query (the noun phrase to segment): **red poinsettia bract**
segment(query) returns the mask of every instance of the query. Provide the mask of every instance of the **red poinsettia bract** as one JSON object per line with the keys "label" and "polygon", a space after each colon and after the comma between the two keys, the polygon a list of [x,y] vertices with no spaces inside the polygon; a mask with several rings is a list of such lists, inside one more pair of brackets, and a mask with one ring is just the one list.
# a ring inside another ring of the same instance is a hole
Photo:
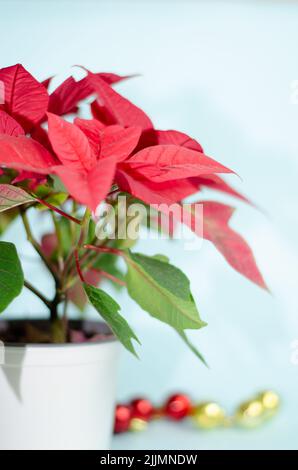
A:
{"label": "red poinsettia bract", "polygon": [[[206,155],[198,142],[184,133],[174,130],[157,130],[145,112],[118,93],[111,85],[129,77],[108,73],[93,73],[87,70],[84,78],[77,81],[71,76],[50,94],[48,90],[52,78],[40,83],[21,64],[0,69],[0,80],[4,85],[4,104],[0,104],[0,164],[2,168],[17,170],[18,174],[11,183],[16,184],[28,178],[37,187],[48,175],[56,175],[61,179],[69,194],[73,199],[95,211],[100,202],[104,200],[114,185],[148,204],[170,204],[178,202],[206,187],[220,191],[247,201],[244,197],[228,185],[218,174],[232,171]],[[266,287],[249,246],[228,224],[233,211],[231,207],[215,202],[204,201],[204,237],[213,243],[234,268],[261,287]],[[97,97],[90,105],[91,120],[79,118],[80,102],[91,96]],[[69,114],[76,116],[71,123],[68,118]]]}

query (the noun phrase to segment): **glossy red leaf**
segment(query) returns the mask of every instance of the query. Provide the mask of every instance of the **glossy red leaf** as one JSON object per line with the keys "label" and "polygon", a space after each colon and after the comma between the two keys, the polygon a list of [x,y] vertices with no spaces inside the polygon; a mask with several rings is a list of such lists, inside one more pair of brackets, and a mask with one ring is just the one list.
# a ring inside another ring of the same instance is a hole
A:
{"label": "glossy red leaf", "polygon": [[84,204],[95,211],[100,202],[104,200],[112,185],[116,166],[116,158],[106,158],[97,162],[96,166],[89,171],[85,170],[79,171],[76,169],[62,165],[55,167],[53,170],[60,178],[73,198],[82,204]]}
{"label": "glossy red leaf", "polygon": [[213,243],[222,254],[231,266],[240,273],[261,287],[267,289],[265,282],[258,268],[253,254],[251,249],[247,243],[237,232],[230,228],[228,224],[233,213],[234,209],[226,205],[216,202],[203,201],[204,215],[204,237]]}
{"label": "glossy red leaf", "polygon": [[[93,88],[86,77],[77,81],[71,76],[70,76],[59,86],[53,92],[50,96],[48,111],[60,115],[64,115],[76,112],[79,102],[85,99],[94,92]],[[129,78],[129,76],[122,76],[111,73],[99,73],[94,75],[99,77],[109,85],[114,84],[122,80]],[[51,80],[51,78],[46,81],[47,87]]]}
{"label": "glossy red leaf", "polygon": [[84,169],[88,171],[95,165],[95,158],[91,150],[87,137],[78,127],[51,113],[47,113],[48,117],[48,133],[51,144],[60,161],[65,165],[77,170]]}
{"label": "glossy red leaf", "polygon": [[42,127],[39,125],[38,125],[30,132],[31,138],[32,138],[37,141],[47,149],[48,151],[53,152],[53,150],[50,142],[49,139],[47,131]]}
{"label": "glossy red leaf", "polygon": [[48,89],[53,78],[52,76],[46,79],[41,82],[44,87],[48,90]]}
{"label": "glossy red leaf", "polygon": [[114,117],[114,122],[125,127],[135,126],[139,126],[144,130],[149,129],[153,127],[152,123],[148,116],[139,108],[118,93],[100,77],[88,71],[88,75],[87,77],[91,87],[98,96],[99,105],[104,107],[110,115]]}
{"label": "glossy red leaf", "polygon": [[149,147],[142,150],[131,157],[126,163],[138,173],[154,182],[162,182],[207,174],[218,173],[229,173],[232,171],[205,155],[186,148],[173,145],[159,145],[157,146]]}
{"label": "glossy red leaf", "polygon": [[106,126],[115,125],[117,124],[117,120],[113,114],[104,106],[99,104],[100,103],[96,100],[91,103],[90,107],[93,118],[97,120]]}
{"label": "glossy red leaf", "polygon": [[100,152],[101,146],[101,133],[105,126],[95,119],[91,119],[91,120],[76,118],[73,123],[83,131],[87,138],[92,151],[94,156],[98,158]]}
{"label": "glossy red leaf", "polygon": [[163,204],[161,203],[171,204],[180,201],[197,192],[197,186],[187,179],[184,180],[170,181],[162,183],[155,183],[140,177],[132,171],[124,170],[121,166],[116,174],[116,181],[120,189],[129,193],[148,204]]}
{"label": "glossy red leaf", "polygon": [[49,168],[57,164],[57,160],[40,144],[36,141],[30,138],[23,136],[16,137],[2,134],[0,137],[0,165],[10,168],[27,170],[43,174],[49,174]]}
{"label": "glossy red leaf", "polygon": [[88,120],[76,118],[74,122],[86,135],[93,152],[97,158],[106,158],[114,156],[116,157],[118,162],[126,159],[133,151],[137,144],[141,134],[141,128],[136,127],[124,128],[122,126],[116,125],[106,127],[98,121],[94,119]]}
{"label": "glossy red leaf", "polygon": [[[203,204],[203,237],[213,243],[218,250],[225,258],[228,263],[238,272],[262,288],[267,289],[265,282],[258,268],[253,254],[251,249],[245,240],[234,230],[229,225],[230,220],[234,212],[234,208],[221,203],[210,201],[201,201],[200,204]],[[200,224],[196,223],[195,216],[194,205],[192,207],[192,217],[183,219],[183,220],[195,233]],[[180,222],[181,216],[180,212],[176,220]],[[201,237],[201,232],[196,234]]]}
{"label": "glossy red leaf", "polygon": [[30,130],[32,126],[40,121],[44,116],[48,106],[49,97],[46,88],[40,83],[21,65],[17,64],[17,65],[0,69],[0,79],[4,84],[4,92],[5,104],[3,105],[3,109],[17,120],[26,130]]}
{"label": "glossy red leaf", "polygon": [[120,126],[116,125],[107,127],[102,131],[101,136],[101,145],[100,158],[107,158],[112,156],[116,156],[118,163],[128,158],[137,145],[141,134],[141,127],[132,127],[124,128]]}
{"label": "glossy red leaf", "polygon": [[63,115],[75,112],[77,108],[78,103],[88,97],[92,92],[92,90],[89,85],[85,78],[77,81],[71,76],[70,76],[59,86],[54,91],[50,96],[49,101],[49,106],[48,108],[49,112],[54,113],[58,115]]}
{"label": "glossy red leaf", "polygon": [[119,82],[127,79],[136,77],[138,75],[132,74],[134,75],[126,75],[122,76],[114,73],[102,72],[100,73],[95,73],[96,76],[98,76],[104,80],[107,84],[111,85],[115,84]]}
{"label": "glossy red leaf", "polygon": [[14,136],[25,135],[25,133],[23,129],[17,121],[4,111],[0,110],[0,134],[4,134]]}
{"label": "glossy red leaf", "polygon": [[157,144],[162,145],[175,145],[187,148],[191,150],[196,151],[203,153],[203,149],[201,145],[194,139],[190,137],[186,134],[175,130],[155,130],[154,132]]}

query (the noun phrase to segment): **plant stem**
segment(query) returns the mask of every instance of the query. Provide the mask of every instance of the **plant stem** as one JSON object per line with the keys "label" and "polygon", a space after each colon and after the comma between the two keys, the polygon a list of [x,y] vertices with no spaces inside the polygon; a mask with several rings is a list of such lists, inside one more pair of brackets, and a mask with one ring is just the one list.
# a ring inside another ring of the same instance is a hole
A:
{"label": "plant stem", "polygon": [[39,297],[42,302],[50,309],[51,309],[51,301],[46,298],[38,289],[33,286],[30,282],[25,280],[24,282],[24,286],[38,297]]}
{"label": "plant stem", "polygon": [[64,267],[63,251],[62,240],[62,236],[61,231],[57,217],[55,212],[51,211],[51,214],[54,225],[57,238],[57,245],[58,263],[60,271],[63,271]]}
{"label": "plant stem", "polygon": [[58,306],[62,301],[62,296],[56,288],[56,293],[54,298],[51,303],[50,308],[50,317],[51,323],[54,323],[58,318]]}
{"label": "plant stem", "polygon": [[84,243],[86,237],[88,232],[89,227],[89,223],[91,215],[91,212],[89,208],[87,208],[83,217],[81,224],[82,226],[80,236],[78,241],[77,248],[81,248]]}
{"label": "plant stem", "polygon": [[44,205],[53,211],[70,220],[79,225],[83,224],[82,223],[82,221],[66,213],[65,212],[42,199],[38,198],[35,195],[35,198],[40,204]]}
{"label": "plant stem", "polygon": [[[75,242],[76,230],[76,225],[75,223],[71,221],[70,224],[71,236],[72,244],[76,243]],[[72,203],[72,210],[71,212],[73,217],[76,218],[77,210],[77,204],[75,200],[73,200]]]}
{"label": "plant stem", "polygon": [[75,260],[77,272],[81,281],[83,282],[81,283],[85,283],[85,282],[82,271],[81,272],[79,257],[78,250],[75,250]]}
{"label": "plant stem", "polygon": [[32,233],[28,218],[26,212],[23,210],[21,210],[21,215],[23,223],[26,233],[28,241],[32,244],[33,247],[39,255],[48,269],[51,273],[54,278],[56,284],[58,283],[59,285],[59,278],[55,270],[52,265],[48,259],[44,254],[39,244],[35,239]]}
{"label": "plant stem", "polygon": [[[21,209],[21,215],[24,226],[27,236],[28,240],[39,255],[48,269],[51,273],[54,279],[56,292],[54,297],[52,301],[47,301],[47,299],[40,297],[40,293],[37,294],[37,290],[30,285],[31,291],[35,293],[41,300],[45,300],[48,302],[44,302],[48,307],[50,311],[50,319],[53,324],[58,318],[58,306],[64,299],[64,294],[61,288],[61,282],[59,276],[52,265],[48,259],[44,254],[39,243],[35,239],[32,233],[31,229],[27,215],[25,211]],[[29,289],[29,284],[27,281],[27,286]]]}
{"label": "plant stem", "polygon": [[[79,239],[76,245],[70,251],[66,259],[63,274],[63,280],[64,280],[68,273],[69,269],[71,270],[71,264],[76,250],[80,249],[83,244],[88,231],[91,214],[90,210],[87,208],[83,217],[81,225],[82,225],[81,231],[79,237]],[[74,245],[74,241],[73,239],[73,243]]]}
{"label": "plant stem", "polygon": [[88,232],[90,218],[91,216],[91,212],[89,208],[87,208],[85,212],[84,216],[82,220],[82,226],[81,231],[77,245],[77,246],[74,252],[76,269],[80,279],[84,283],[85,281],[80,267],[79,252],[80,249],[84,243],[86,237]]}
{"label": "plant stem", "polygon": [[126,286],[126,283],[120,279],[105,271],[100,269],[94,269],[94,271],[98,272],[100,274],[110,280],[120,285],[121,286]]}
{"label": "plant stem", "polygon": [[88,244],[86,244],[85,243],[84,248],[87,249],[101,253],[109,253],[124,257],[124,258],[126,257],[126,253],[123,251],[115,248],[109,247],[103,247],[105,246],[99,247]]}

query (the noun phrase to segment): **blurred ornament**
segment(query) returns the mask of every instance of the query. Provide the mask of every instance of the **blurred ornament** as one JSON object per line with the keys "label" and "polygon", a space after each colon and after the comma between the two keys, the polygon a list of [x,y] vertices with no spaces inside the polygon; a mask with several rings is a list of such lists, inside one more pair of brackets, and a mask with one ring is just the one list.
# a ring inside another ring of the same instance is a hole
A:
{"label": "blurred ornament", "polygon": [[164,406],[154,407],[148,399],[142,398],[136,398],[128,405],[117,405],[115,413],[115,423],[114,432],[119,433],[127,431],[139,432],[145,430],[148,425],[148,421],[165,417],[178,421],[190,416],[199,428],[204,429],[214,429],[220,427],[230,427],[236,424],[244,427],[251,428],[257,427],[267,419],[272,417],[278,409],[280,404],[280,398],[275,392],[268,390],[259,393],[250,400],[246,401],[239,405],[234,416],[227,416],[224,410],[216,402],[205,402],[192,406],[191,402],[187,395],[183,394],[175,394],[169,397]]}
{"label": "blurred ornament", "polygon": [[158,407],[160,408],[154,408],[152,416],[152,419],[155,420],[163,418],[165,415],[165,411],[163,407]]}
{"label": "blurred ornament", "polygon": [[180,420],[188,416],[191,410],[191,403],[189,398],[184,394],[176,394],[171,396],[170,396],[166,403],[165,408],[165,412],[166,416],[174,420]]}
{"label": "blurred ornament", "polygon": [[269,418],[270,417],[276,413],[279,407],[280,403],[280,399],[278,395],[274,392],[269,390],[270,391],[265,391],[259,394],[257,397],[261,402],[264,408],[265,416]]}
{"label": "blurred ornament", "polygon": [[239,425],[246,427],[255,427],[261,424],[264,419],[264,413],[265,409],[261,400],[254,398],[243,403],[239,406],[236,412],[236,420]]}
{"label": "blurred ornament", "polygon": [[152,404],[148,399],[142,398],[136,398],[138,399],[134,399],[131,403],[132,413],[132,417],[135,418],[139,418],[144,420],[148,420],[151,419],[153,412],[154,409]]}
{"label": "blurred ornament", "polygon": [[115,415],[115,420],[114,431],[115,433],[119,433],[127,431],[129,429],[131,418],[131,407],[126,405],[118,405],[116,406]]}
{"label": "blurred ornament", "polygon": [[212,402],[208,402],[199,404],[193,408],[192,413],[192,417],[195,423],[200,427],[204,429],[212,429],[224,425],[225,421],[225,413],[223,409],[216,403]]}
{"label": "blurred ornament", "polygon": [[139,418],[132,418],[129,425],[129,431],[138,432],[144,431],[147,428],[148,424],[146,420]]}

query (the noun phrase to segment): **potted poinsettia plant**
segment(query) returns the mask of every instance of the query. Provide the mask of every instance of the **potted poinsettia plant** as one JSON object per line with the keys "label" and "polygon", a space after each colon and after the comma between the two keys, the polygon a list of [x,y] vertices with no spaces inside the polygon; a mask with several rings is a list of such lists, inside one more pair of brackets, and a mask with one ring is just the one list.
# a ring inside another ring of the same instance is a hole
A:
{"label": "potted poinsettia plant", "polygon": [[[228,224],[234,209],[215,201],[198,201],[186,206],[191,216],[182,221],[180,209],[184,200],[207,187],[244,199],[217,174],[232,172],[205,154],[200,144],[194,139],[181,132],[156,130],[146,113],[115,91],[113,85],[126,78],[112,73],[93,73],[83,68],[85,76],[77,81],[71,76],[53,90],[52,78],[41,82],[36,79],[20,64],[0,69],[0,234],[0,312],[27,288],[45,304],[49,312],[49,320],[28,320],[25,315],[30,313],[30,305],[24,305],[24,320],[4,319],[0,323],[0,337],[4,350],[0,379],[0,448],[69,448],[107,448],[112,425],[115,372],[119,342],[134,354],[137,337],[127,322],[116,301],[98,286],[103,277],[123,286],[143,310],[174,328],[180,336],[203,361],[202,356],[188,340],[185,329],[199,329],[205,325],[198,312],[187,277],[163,255],[147,256],[131,250],[135,239],[127,232],[132,216],[126,217],[132,205],[137,203],[147,208],[155,204],[155,213],[170,214],[176,223],[187,223],[189,228],[213,243],[233,268],[263,288],[265,284],[248,245]],[[21,221],[26,236],[46,268],[54,286],[53,296],[40,291],[37,279],[24,278],[18,247],[5,238],[5,231],[16,219]],[[96,309],[105,322],[74,321],[68,318],[69,304],[84,308],[86,300]],[[109,206],[118,217],[116,236],[111,237],[99,209]],[[46,215],[52,220],[53,231],[37,237],[35,227]],[[198,203],[203,209],[203,231],[197,229],[195,208]],[[116,262],[119,257],[126,263],[126,273],[121,273]],[[157,216],[156,230],[163,230],[163,224]],[[83,118],[81,102],[90,114]],[[119,201],[124,199],[126,203],[124,213]],[[138,217],[136,227],[142,222]]]}

